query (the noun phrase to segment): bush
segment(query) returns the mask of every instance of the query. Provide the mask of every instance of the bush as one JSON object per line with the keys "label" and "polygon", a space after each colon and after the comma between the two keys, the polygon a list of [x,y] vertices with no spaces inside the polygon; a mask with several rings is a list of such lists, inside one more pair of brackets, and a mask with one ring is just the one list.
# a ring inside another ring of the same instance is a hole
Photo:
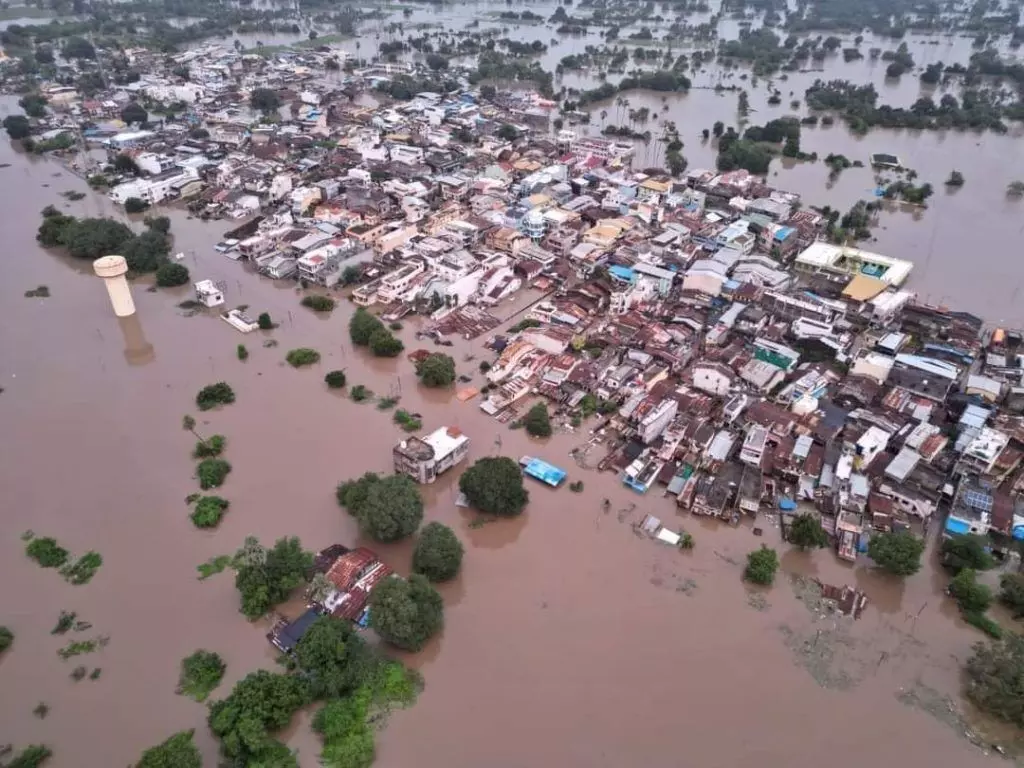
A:
{"label": "bush", "polygon": [[422,575],[432,582],[448,581],[458,573],[464,552],[463,546],[450,528],[438,522],[430,522],[422,531],[413,553],[412,568],[414,572]]}
{"label": "bush", "polygon": [[156,271],[155,279],[158,286],[163,287],[175,287],[187,284],[190,278],[189,270],[184,266],[180,264],[172,262],[166,262],[159,267]]}
{"label": "bush", "polygon": [[552,431],[547,405],[541,402],[534,405],[527,413],[524,419],[524,425],[528,434],[535,437],[547,437],[551,435]]}
{"label": "bush", "polygon": [[231,470],[231,465],[225,460],[217,458],[208,458],[200,462],[197,466],[197,475],[201,489],[206,490],[221,486]]}
{"label": "bush", "polygon": [[317,294],[305,296],[300,302],[302,306],[309,308],[316,312],[330,312],[335,308],[336,304],[335,300],[330,297]]}
{"label": "bush", "polygon": [[103,560],[101,555],[91,550],[71,564],[67,565],[61,569],[60,573],[68,582],[74,585],[83,585],[87,583],[91,580],[102,564]]}
{"label": "bush", "polygon": [[69,558],[69,551],[59,546],[53,537],[34,538],[26,547],[26,554],[44,568],[58,568],[64,565]]}
{"label": "bush", "polygon": [[753,583],[763,585],[772,585],[779,563],[776,551],[763,544],[759,549],[749,553],[747,557],[747,563],[744,573],[744,578]]}
{"label": "bush", "polygon": [[288,364],[295,368],[303,367],[315,364],[320,361],[320,353],[313,349],[309,348],[297,348],[288,352],[286,356],[286,360]]}
{"label": "bush", "polygon": [[223,451],[226,445],[226,438],[222,435],[217,434],[205,441],[201,440],[197,442],[192,454],[194,459],[201,459],[219,456]]}
{"label": "bush", "polygon": [[213,528],[217,526],[229,506],[229,502],[221,497],[213,496],[201,497],[190,517],[195,526],[199,528]]}
{"label": "bush", "polygon": [[363,385],[356,385],[350,389],[349,397],[355,402],[363,402],[372,398],[374,394],[373,392]]}
{"label": "bush", "polygon": [[346,383],[346,376],[344,370],[336,370],[328,372],[325,376],[325,382],[328,387],[332,389],[339,389],[345,387]]}
{"label": "bush", "polygon": [[272,330],[275,326],[269,313],[263,312],[257,317],[257,325],[262,330]]}
{"label": "bush", "polygon": [[193,742],[193,730],[179,732],[160,744],[145,751],[135,768],[202,768],[202,759],[199,751]]}
{"label": "bush", "polygon": [[414,432],[422,429],[422,423],[419,419],[414,417],[407,411],[403,409],[399,409],[395,413],[393,418],[394,422],[402,427],[405,432]]}
{"label": "bush", "polygon": [[12,761],[5,764],[6,768],[38,768],[46,762],[52,755],[52,751],[47,747],[43,745],[31,745],[20,752]]}
{"label": "bush", "polygon": [[491,364],[487,361],[481,361],[478,367],[481,373],[487,373],[491,368]]}
{"label": "bush", "polygon": [[0,653],[2,653],[10,648],[14,640],[14,634],[10,629],[4,626],[0,626]]}
{"label": "bush", "polygon": [[1015,633],[1007,633],[1000,642],[975,643],[973,655],[966,664],[967,685],[965,694],[982,711],[1020,727],[1024,726],[1024,638]]}
{"label": "bush", "polygon": [[198,650],[182,660],[177,693],[186,695],[198,702],[205,701],[213,690],[218,686],[225,672],[226,664],[217,653],[204,650]]}
{"label": "bush", "polygon": [[404,345],[401,340],[396,337],[390,332],[383,327],[374,332],[369,341],[369,347],[374,356],[391,358],[396,357],[404,350]]}
{"label": "bush", "polygon": [[364,308],[360,307],[351,318],[349,324],[349,330],[351,341],[358,346],[368,346],[373,335],[379,331],[386,331],[382,322]]}
{"label": "bush", "polygon": [[137,197],[130,197],[125,200],[124,206],[126,213],[131,214],[141,213],[149,208],[149,203]]}
{"label": "bush", "polygon": [[370,625],[384,641],[408,651],[419,651],[427,641],[443,627],[443,601],[437,592],[423,576],[414,573],[406,580],[391,575],[378,584],[370,595]]}
{"label": "bush", "polygon": [[924,550],[924,541],[920,539],[911,533],[904,532],[883,533],[873,536],[869,542],[868,553],[872,560],[880,567],[896,575],[907,576],[914,574],[920,569],[921,556]]}
{"label": "bush", "polygon": [[220,382],[205,387],[196,395],[196,404],[199,410],[204,411],[212,409],[219,405],[232,404],[235,400],[235,395],[231,387],[226,382]]}
{"label": "bush", "polygon": [[429,355],[417,367],[417,373],[423,385],[432,388],[447,387],[454,383],[456,378],[455,361],[448,355],[438,353]]}
{"label": "bush", "polygon": [[991,604],[992,600],[991,590],[987,586],[977,583],[975,570],[968,568],[964,568],[958,573],[949,586],[949,592],[957,601],[963,613],[974,613],[983,614]]}
{"label": "bush", "polygon": [[570,491],[577,493],[581,493],[584,489],[584,481],[575,481],[569,484]]}
{"label": "bush", "polygon": [[236,348],[236,353],[238,360],[243,361],[243,362],[247,360],[250,354],[244,344],[238,344]]}
{"label": "bush", "polygon": [[962,615],[965,622],[979,629],[989,636],[995,639],[1000,639],[1003,635],[1003,631],[1002,626],[985,614],[981,612],[971,611],[963,611]]}
{"label": "bush", "polygon": [[515,516],[520,514],[529,500],[529,493],[523,485],[523,476],[515,461],[507,457],[486,457],[479,460],[460,477],[459,488],[472,507],[483,513],[504,516]]}

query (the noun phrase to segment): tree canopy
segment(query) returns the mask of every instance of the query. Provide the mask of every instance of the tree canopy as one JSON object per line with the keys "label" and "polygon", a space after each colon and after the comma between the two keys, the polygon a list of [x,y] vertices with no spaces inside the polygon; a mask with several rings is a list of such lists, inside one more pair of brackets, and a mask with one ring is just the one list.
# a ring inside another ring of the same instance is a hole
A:
{"label": "tree canopy", "polygon": [[[211,731],[220,739],[222,753],[237,765],[252,766],[279,752],[281,744],[272,739],[271,734],[287,726],[295,712],[309,701],[308,689],[304,680],[298,676],[277,674],[264,670],[259,670],[248,675],[237,683],[229,696],[211,705],[208,720]],[[266,762],[267,766],[277,768],[277,764]]]}
{"label": "tree canopy", "polygon": [[11,139],[16,140],[24,138],[31,134],[31,125],[27,117],[23,115],[9,115],[2,120],[4,128]]}
{"label": "tree canopy", "polygon": [[549,437],[552,433],[552,429],[546,403],[539,402],[531,407],[524,418],[524,425],[528,434],[537,437]]}
{"label": "tree canopy", "polygon": [[970,613],[983,613],[990,607],[992,600],[991,589],[985,585],[977,583],[975,570],[963,567],[952,581],[949,587],[950,595],[955,598],[963,611]]}
{"label": "tree canopy", "polygon": [[1015,618],[1024,617],[1024,574],[1018,573],[1007,573],[1000,578],[1000,587],[999,600],[1013,612]]}
{"label": "tree canopy", "polygon": [[255,88],[250,95],[250,104],[252,108],[265,113],[271,113],[279,109],[281,105],[281,101],[276,91],[266,88]]}
{"label": "tree canopy", "polygon": [[263,615],[273,606],[287,599],[292,590],[304,583],[306,571],[312,566],[313,559],[312,554],[303,550],[298,538],[280,538],[272,549],[265,550],[254,537],[249,537],[236,555],[237,570],[235,583],[241,597],[241,611],[247,618],[254,619]]}
{"label": "tree canopy", "polygon": [[909,532],[900,532],[882,533],[872,537],[868,546],[868,553],[872,560],[880,567],[896,575],[905,576],[913,575],[920,569],[921,561],[921,556],[924,550],[925,542]]}
{"label": "tree canopy", "polygon": [[200,703],[204,701],[219,684],[226,669],[226,665],[220,655],[212,651],[198,650],[182,660],[178,692],[187,695]]}
{"label": "tree canopy", "polygon": [[219,405],[225,405],[235,402],[235,395],[232,388],[225,382],[219,382],[214,384],[203,387],[196,396],[196,404],[200,411],[204,411],[209,410]]}
{"label": "tree canopy", "polygon": [[419,527],[423,517],[423,504],[417,484],[406,475],[390,475],[382,478],[374,473],[368,473],[361,478],[338,485],[337,496],[339,502],[356,518],[363,533],[380,542],[394,541],[409,535]]}
{"label": "tree canopy", "polygon": [[126,123],[135,123],[142,124],[148,122],[148,114],[145,108],[136,101],[130,101],[121,109],[121,119]]}
{"label": "tree canopy", "polygon": [[529,494],[523,484],[522,473],[514,460],[507,457],[486,457],[479,460],[460,477],[459,484],[460,491],[464,494],[472,507],[483,513],[505,516],[514,516],[520,514],[529,500]]}
{"label": "tree canopy", "polygon": [[379,583],[370,594],[370,625],[383,640],[407,651],[419,651],[432,636],[443,627],[443,602],[441,597],[425,578],[417,573],[407,579],[391,576]]}
{"label": "tree canopy", "polygon": [[760,548],[748,554],[744,575],[745,579],[756,584],[769,585],[773,583],[779,564],[778,556],[775,550],[762,544]]}
{"label": "tree canopy", "polygon": [[158,745],[150,748],[145,751],[135,768],[202,768],[201,756],[193,741],[194,730],[189,730],[177,733]]}
{"label": "tree canopy", "polygon": [[190,279],[190,274],[188,269],[183,265],[172,262],[166,262],[157,267],[155,278],[157,285],[161,287],[175,287],[187,284]]}
{"label": "tree canopy", "polygon": [[434,388],[451,386],[456,378],[455,361],[451,356],[439,353],[428,355],[417,367],[417,372],[423,385]]}
{"label": "tree canopy", "polygon": [[378,357],[397,357],[404,349],[404,345],[401,340],[394,336],[390,331],[385,328],[381,327],[370,336],[369,343],[369,347],[372,353]]}
{"label": "tree canopy", "polygon": [[1024,638],[1015,633],[1007,633],[1001,641],[975,644],[973,655],[966,664],[967,685],[966,696],[984,712],[1010,722],[1019,727],[1024,726]]}
{"label": "tree canopy", "polygon": [[450,527],[438,522],[431,522],[425,526],[421,532],[413,554],[412,567],[414,572],[423,575],[432,582],[448,581],[458,573],[464,552],[463,546]]}
{"label": "tree canopy", "polygon": [[828,537],[821,525],[820,519],[813,515],[806,513],[795,516],[790,526],[788,537],[789,542],[801,549],[821,548],[827,546],[829,542]]}
{"label": "tree canopy", "polygon": [[307,678],[311,694],[315,699],[348,696],[360,685],[373,661],[371,652],[349,622],[329,616],[324,616],[317,619],[309,628],[296,646],[296,662]]}
{"label": "tree canopy", "polygon": [[349,322],[349,329],[350,337],[353,343],[358,346],[368,346],[372,337],[375,333],[382,330],[386,330],[383,324],[379,319],[364,308],[360,307],[356,311],[351,318]]}
{"label": "tree canopy", "polygon": [[963,569],[986,570],[991,569],[995,564],[994,559],[986,549],[987,540],[984,536],[970,535],[959,535],[942,541],[940,550],[943,565],[956,573]]}
{"label": "tree canopy", "polygon": [[96,59],[96,52],[94,46],[85,38],[78,36],[68,38],[64,44],[63,51],[64,58],[92,59]]}

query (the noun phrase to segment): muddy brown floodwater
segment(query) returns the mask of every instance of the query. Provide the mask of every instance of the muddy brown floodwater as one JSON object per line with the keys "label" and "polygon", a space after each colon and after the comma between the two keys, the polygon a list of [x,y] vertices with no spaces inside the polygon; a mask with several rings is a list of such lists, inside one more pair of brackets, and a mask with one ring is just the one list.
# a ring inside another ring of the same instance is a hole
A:
{"label": "muddy brown floodwater", "polygon": [[[253,668],[274,666],[264,627],[240,616],[230,573],[197,581],[195,565],[236,549],[249,533],[265,542],[295,534],[309,547],[359,542],[354,524],[334,503],[334,484],[369,470],[388,471],[391,446],[402,436],[388,414],[326,391],[323,372],[346,367],[350,385],[363,383],[378,393],[401,392],[402,406],[423,413],[425,428],[457,423],[473,440],[473,459],[492,452],[499,434],[506,455],[536,454],[561,465],[587,484],[582,494],[530,485],[531,503],[522,518],[471,528],[469,514],[454,507],[455,475],[426,490],[427,517],[451,524],[468,546],[461,579],[442,588],[447,608],[444,634],[407,662],[422,670],[427,688],[414,708],[394,714],[379,740],[378,765],[385,768],[573,766],[858,766],[880,764],[983,766],[992,760],[925,712],[896,699],[902,688],[957,695],[957,667],[979,634],[963,626],[941,594],[945,579],[931,565],[902,584],[838,562],[831,553],[784,552],[782,575],[771,590],[753,594],[739,580],[743,555],[761,542],[745,526],[734,530],[675,516],[674,506],[658,496],[633,496],[612,477],[578,469],[567,454],[584,436],[561,434],[541,443],[508,429],[446,393],[420,391],[408,360],[367,360],[346,338],[347,302],[325,319],[300,308],[295,287],[266,281],[212,251],[226,224],[203,224],[172,211],[173,233],[195,277],[227,280],[228,302],[270,312],[282,327],[243,338],[214,316],[187,316],[175,307],[188,291],[151,292],[135,283],[136,317],[119,323],[113,316],[102,284],[81,264],[41,250],[33,240],[41,208],[50,203],[79,215],[125,216],[95,194],[70,205],[58,193],[86,186],[55,164],[22,157],[0,140],[5,276],[0,285],[0,387],[2,515],[0,519],[0,621],[16,632],[15,644],[0,663],[0,742],[48,743],[55,749],[53,768],[123,766],[175,731],[194,727],[208,766],[215,763],[216,745],[206,728],[204,707],[174,693],[180,659],[199,647],[216,650],[229,662],[218,697]],[[227,435],[233,471],[222,490],[232,508],[217,531],[198,532],[188,520],[184,497],[196,490],[189,454],[194,440],[180,426],[199,387],[221,379],[235,387],[237,403],[199,416],[199,431]],[[55,537],[74,553],[97,549],[105,563],[90,585],[75,588],[25,558],[20,535],[27,529]],[[788,581],[793,573],[866,589],[873,603],[855,624],[813,614]],[[111,640],[100,652],[64,663],[55,652],[70,638],[49,635],[61,609],[72,610]],[[631,526],[647,511],[694,532],[697,550],[685,555],[634,535]],[[318,747],[304,714],[287,734],[303,766],[316,766]],[[312,370],[292,370],[282,360],[296,346],[316,347],[324,360]],[[483,353],[479,342],[460,342],[453,351],[461,372],[474,373]],[[408,571],[411,543],[375,548],[402,573]],[[103,668],[100,680],[74,683],[68,674],[77,663]],[[43,283],[53,297],[29,300],[22,292]],[[239,341],[251,349],[245,364],[234,357]],[[45,720],[31,714],[39,701],[51,706]],[[765,541],[778,544],[778,530],[768,525]],[[414,349],[411,323],[401,336]]]}

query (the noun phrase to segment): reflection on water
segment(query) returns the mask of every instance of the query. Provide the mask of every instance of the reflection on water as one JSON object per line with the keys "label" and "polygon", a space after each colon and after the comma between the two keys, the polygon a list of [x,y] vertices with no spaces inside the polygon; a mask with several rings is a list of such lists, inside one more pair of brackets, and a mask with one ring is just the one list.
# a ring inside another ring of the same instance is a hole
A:
{"label": "reflection on water", "polygon": [[153,345],[147,341],[141,323],[138,311],[129,316],[116,318],[124,339],[124,356],[129,365],[136,366],[142,366],[154,361],[156,357]]}

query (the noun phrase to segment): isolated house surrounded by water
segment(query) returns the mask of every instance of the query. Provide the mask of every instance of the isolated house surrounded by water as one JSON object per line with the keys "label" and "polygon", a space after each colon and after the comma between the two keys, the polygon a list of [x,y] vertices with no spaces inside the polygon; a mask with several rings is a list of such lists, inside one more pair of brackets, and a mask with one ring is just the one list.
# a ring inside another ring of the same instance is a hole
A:
{"label": "isolated house surrounded by water", "polygon": [[393,450],[394,472],[408,475],[419,483],[433,483],[437,476],[465,460],[468,454],[470,440],[456,427],[441,427],[423,438],[413,437],[401,441]]}

